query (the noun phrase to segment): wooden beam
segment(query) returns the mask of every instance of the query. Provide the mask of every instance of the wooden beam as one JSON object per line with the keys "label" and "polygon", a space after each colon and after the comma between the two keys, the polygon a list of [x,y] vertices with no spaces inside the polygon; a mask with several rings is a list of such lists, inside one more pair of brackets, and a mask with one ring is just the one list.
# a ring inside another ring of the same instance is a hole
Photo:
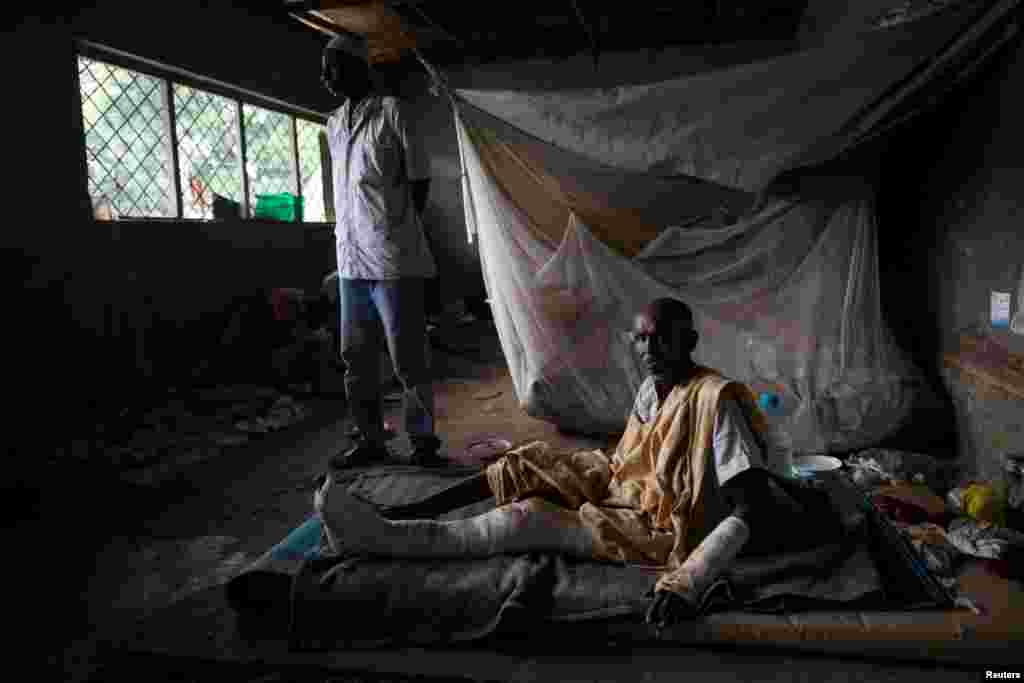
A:
{"label": "wooden beam", "polygon": [[323,20],[309,14],[290,13],[290,16],[296,19],[302,23],[312,28],[332,37],[343,33],[343,29],[335,24]]}
{"label": "wooden beam", "polygon": [[380,0],[285,0],[284,4],[286,9],[292,12],[305,12],[322,10],[363,5],[377,4]]}
{"label": "wooden beam", "polygon": [[421,5],[425,0],[284,0],[285,9],[291,12],[303,12],[324,10],[365,5],[376,5],[380,4],[395,5]]}

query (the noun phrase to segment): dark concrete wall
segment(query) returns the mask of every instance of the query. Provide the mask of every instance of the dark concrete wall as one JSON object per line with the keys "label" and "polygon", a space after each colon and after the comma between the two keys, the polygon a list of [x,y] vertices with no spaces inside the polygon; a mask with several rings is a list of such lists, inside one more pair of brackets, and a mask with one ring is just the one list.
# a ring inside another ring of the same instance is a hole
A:
{"label": "dark concrete wall", "polygon": [[980,78],[937,111],[922,118],[893,140],[884,162],[881,188],[880,237],[884,306],[898,338],[928,372],[942,393],[947,408],[926,423],[933,434],[949,434],[948,446],[955,450],[967,470],[986,477],[999,477],[999,460],[1006,451],[1024,451],[1024,402],[982,390],[959,372],[942,369],[940,354],[958,349],[960,334],[974,333],[995,341],[1016,353],[1024,353],[1024,338],[990,326],[991,291],[1013,292],[1016,311],[1016,290],[1024,263],[1024,148],[1019,128],[1024,115],[1024,51],[1019,42],[1001,54]]}
{"label": "dark concrete wall", "polygon": [[[12,158],[24,165],[24,181],[11,196],[5,219],[4,261],[21,284],[21,295],[13,305],[10,361],[28,373],[10,385],[25,419],[11,421],[27,426],[43,418],[52,429],[27,432],[24,439],[38,449],[40,441],[64,439],[89,426],[98,415],[141,399],[136,392],[145,384],[139,356],[151,361],[157,382],[179,382],[197,347],[205,341],[198,324],[216,314],[235,296],[266,286],[314,287],[335,266],[332,227],[249,222],[190,222],[186,221],[94,222],[83,175],[81,130],[76,124],[81,106],[73,86],[75,69],[74,38],[85,38],[218,79],[308,109],[323,111],[331,105],[317,80],[322,39],[280,20],[249,14],[228,3],[175,3],[174,10],[141,7],[138,3],[106,2],[69,11],[63,15],[23,16],[5,36],[4,47],[19,68],[11,70],[7,93],[18,93]],[[27,447],[14,438],[12,448]]]}

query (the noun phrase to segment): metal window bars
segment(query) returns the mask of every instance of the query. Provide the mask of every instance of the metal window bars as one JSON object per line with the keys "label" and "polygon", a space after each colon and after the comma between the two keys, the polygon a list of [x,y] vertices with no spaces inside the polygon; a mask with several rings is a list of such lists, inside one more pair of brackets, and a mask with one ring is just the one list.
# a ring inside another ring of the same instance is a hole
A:
{"label": "metal window bars", "polygon": [[135,216],[173,217],[176,212],[170,159],[166,153],[166,134],[163,123],[164,107],[161,92],[161,79],[156,78],[86,58],[79,58],[79,73],[90,195],[98,202],[106,201],[116,214],[122,217]]}
{"label": "metal window bars", "polygon": [[250,205],[255,206],[257,194],[298,193],[293,154],[291,119],[288,115],[249,105],[243,104],[243,112],[247,159],[246,170],[249,181]]}
{"label": "metal window bars", "polygon": [[89,191],[95,205],[106,204],[113,218],[143,217],[205,219],[213,216],[213,200],[218,195],[240,203],[250,216],[257,194],[291,192],[304,197],[304,221],[324,221],[327,217],[324,202],[324,172],[319,139],[324,125],[293,115],[241,102],[237,99],[102,61],[92,56],[78,56],[78,69]]}
{"label": "metal window bars", "polygon": [[184,218],[211,218],[215,194],[240,203],[242,196],[240,141],[235,124],[236,103],[226,98],[176,83],[174,90],[181,185]]}
{"label": "metal window bars", "polygon": [[301,119],[297,119],[297,140],[300,180],[300,191],[304,201],[304,215],[306,221],[325,221],[327,217],[324,202],[324,184],[325,180],[320,147],[320,133],[326,128],[322,125]]}

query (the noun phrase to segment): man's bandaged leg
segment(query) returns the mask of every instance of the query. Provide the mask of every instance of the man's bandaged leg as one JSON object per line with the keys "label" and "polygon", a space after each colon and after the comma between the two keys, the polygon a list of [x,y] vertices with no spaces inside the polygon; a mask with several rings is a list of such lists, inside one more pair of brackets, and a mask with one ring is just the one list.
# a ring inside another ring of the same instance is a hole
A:
{"label": "man's bandaged leg", "polygon": [[661,577],[657,583],[656,590],[664,590],[678,594],[694,604],[699,604],[705,591],[729,568],[750,536],[749,526],[737,516],[729,516],[718,524],[715,528],[687,558],[678,569]]}
{"label": "man's bandaged leg", "polygon": [[445,522],[430,520],[388,520],[380,516],[372,505],[356,498],[329,479],[315,495],[315,507],[322,520],[331,549],[340,554],[366,554],[408,558],[468,558],[541,551],[554,552],[582,558],[593,558],[594,543],[591,531],[579,521],[578,515],[536,498],[503,506],[472,518]]}

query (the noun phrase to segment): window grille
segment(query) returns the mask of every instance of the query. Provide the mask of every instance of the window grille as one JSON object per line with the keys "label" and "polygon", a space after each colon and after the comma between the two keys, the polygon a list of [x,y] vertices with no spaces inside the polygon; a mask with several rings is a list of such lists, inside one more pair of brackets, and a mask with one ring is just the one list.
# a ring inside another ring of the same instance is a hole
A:
{"label": "window grille", "polygon": [[184,218],[211,218],[214,196],[218,195],[240,203],[242,198],[241,153],[237,130],[237,105],[229,99],[182,85],[174,85],[175,114]]}
{"label": "window grille", "polygon": [[324,182],[332,182],[329,178],[324,178],[320,137],[325,130],[325,126],[302,119],[297,119],[298,156],[301,179],[301,192],[304,199],[304,215],[306,221],[327,221],[327,216],[324,204]]}
{"label": "window grille", "polygon": [[[325,222],[330,214],[324,206],[325,167],[321,149],[322,123],[243,101],[247,98],[261,101],[261,95],[235,96],[225,84],[211,84],[212,93],[202,88],[203,79],[125,55],[115,59],[116,50],[109,53],[113,63],[105,61],[108,51],[96,45],[77,57],[89,193],[100,217],[212,219],[214,200],[218,196],[243,204],[248,201],[251,216],[258,194],[299,193],[304,199],[304,222]],[[127,68],[138,63],[145,73]]]}
{"label": "window grille", "polygon": [[167,136],[163,122],[167,106],[163,100],[161,80],[123,68],[85,58],[79,58],[79,73],[90,195],[96,204],[106,204],[119,217],[161,216],[174,217],[177,212],[173,189],[173,179]]}
{"label": "window grille", "polygon": [[288,115],[249,105],[244,105],[244,129],[247,153],[247,173],[249,178],[250,206],[256,206],[256,194],[297,193],[291,121]]}

